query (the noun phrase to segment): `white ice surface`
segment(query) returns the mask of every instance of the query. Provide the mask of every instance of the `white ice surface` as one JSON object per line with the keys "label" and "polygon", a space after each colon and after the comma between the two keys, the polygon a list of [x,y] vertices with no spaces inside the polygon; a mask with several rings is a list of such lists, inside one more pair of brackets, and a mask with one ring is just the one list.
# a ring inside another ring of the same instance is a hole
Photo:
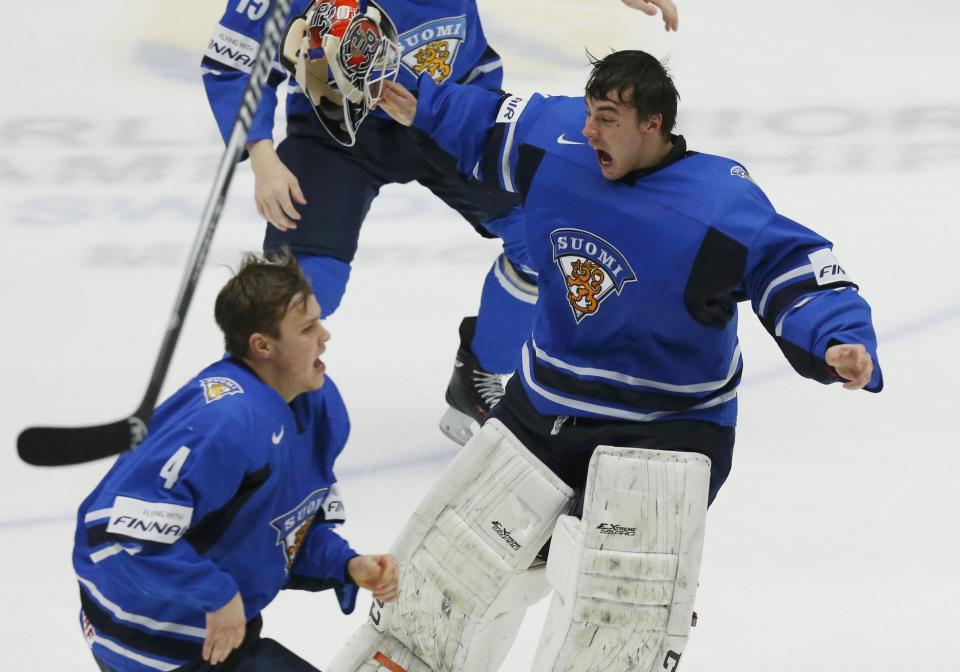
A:
{"label": "white ice surface", "polygon": [[[741,330],[746,362],[735,468],[710,514],[697,612],[701,615],[682,667],[686,672],[960,669],[957,492],[960,452],[956,419],[960,291],[957,273],[960,167],[960,49],[957,45],[958,5],[944,1],[808,3],[682,2],[680,33],[664,34],[659,23],[610,0],[482,0],[489,41],[505,56],[508,90],[578,94],[585,75],[583,50],[640,47],[670,59],[682,97],[679,129],[694,149],[733,156],[744,162],[781,211],[835,240],[837,253],[874,307],[887,389],[878,396],[821,387],[795,376],[753,316],[744,313]],[[120,418],[133,411],[142,394],[221,149],[198,77],[198,56],[221,10],[218,0],[52,2],[5,4],[0,39],[5,66],[0,77],[0,231],[6,250],[0,268],[0,598],[0,670],[93,670],[77,625],[78,598],[70,563],[74,509],[108,467],[107,461],[70,468],[36,469],[17,461],[15,435],[29,424],[91,424]],[[461,316],[475,311],[482,277],[498,250],[422,189],[412,186],[385,188],[366,222],[345,304],[327,324],[333,335],[326,360],[351,409],[354,432],[339,468],[350,516],[343,533],[362,551],[382,552],[455,447],[436,431]],[[242,166],[164,389],[170,391],[221,352],[212,317],[212,298],[242,249],[258,249],[263,229],[252,206],[252,175]],[[351,617],[342,617],[328,594],[284,594],[266,611],[266,631],[322,667],[364,617],[366,597]],[[529,614],[505,670],[528,670],[544,605]]]}

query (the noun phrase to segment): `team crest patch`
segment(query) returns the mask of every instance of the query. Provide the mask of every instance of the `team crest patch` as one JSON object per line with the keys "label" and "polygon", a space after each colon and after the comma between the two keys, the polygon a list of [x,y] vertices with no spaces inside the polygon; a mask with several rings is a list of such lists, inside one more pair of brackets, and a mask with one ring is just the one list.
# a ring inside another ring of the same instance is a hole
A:
{"label": "team crest patch", "polygon": [[434,20],[399,35],[399,41],[402,52],[401,62],[416,78],[426,71],[438,85],[452,74],[454,61],[466,35],[466,16],[459,16]]}
{"label": "team crest patch", "polygon": [[623,254],[609,242],[588,232],[575,229],[559,229],[551,232],[553,257],[564,278],[567,290],[567,299],[577,324],[586,317],[597,313],[601,303],[614,293],[619,294],[626,283],[636,281],[636,275]]}
{"label": "team crest patch", "polygon": [[237,382],[229,378],[223,377],[212,377],[199,380],[202,387],[206,403],[211,403],[227,396],[238,394],[243,394],[243,389]]}
{"label": "team crest patch", "polygon": [[323,512],[325,501],[332,490],[328,488],[322,488],[312,492],[299,504],[293,509],[272,520],[270,524],[277,532],[277,539],[276,544],[282,552],[286,561],[285,570],[288,575],[294,563],[308,531],[318,512]]}

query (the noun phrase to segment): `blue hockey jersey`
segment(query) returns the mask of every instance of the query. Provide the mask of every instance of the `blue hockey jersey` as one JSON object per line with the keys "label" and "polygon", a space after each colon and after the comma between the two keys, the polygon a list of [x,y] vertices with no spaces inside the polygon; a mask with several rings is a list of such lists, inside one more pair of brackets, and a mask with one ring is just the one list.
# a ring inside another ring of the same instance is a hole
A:
{"label": "blue hockey jersey", "polygon": [[205,632],[205,613],[221,608],[239,591],[248,620],[254,619],[282,588],[336,589],[342,611],[349,613],[355,605],[357,587],[346,575],[346,562],[357,553],[331,529],[345,518],[332,467],[349,434],[348,416],[338,390],[330,379],[317,391],[300,395],[289,404],[238,360],[225,358],[202,371],[156,410],[147,440],[135,451],[123,454],[79,509],[73,561],[81,589],[81,627],[96,656],[118,671],[171,670],[200,655]]}
{"label": "blue hockey jersey", "polygon": [[[473,84],[490,89],[499,89],[502,79],[501,61],[496,52],[488,45],[482,29],[475,0],[431,0],[427,2],[414,2],[410,0],[378,0],[377,4],[393,22],[397,29],[402,54],[398,82],[414,90],[420,73],[426,73],[437,82],[448,81]],[[261,40],[270,0],[229,0],[226,10],[209,41],[202,63],[203,80],[210,104],[224,140],[228,138]],[[312,120],[316,117],[312,105],[293,78],[289,78],[276,57],[248,136],[248,143],[272,137],[279,85],[288,79],[286,110],[288,119]],[[311,4],[311,0],[293,0],[293,16],[302,15]],[[376,115],[387,118],[382,111],[374,111]]]}
{"label": "blue hockey jersey", "polygon": [[581,133],[586,116],[583,98],[532,96],[529,100],[456,85],[437,86],[421,77],[415,126],[431,135],[443,149],[458,157],[458,169],[492,186],[520,194],[524,202],[528,252],[538,276],[539,295],[533,333],[523,348],[519,375],[536,409],[544,415],[581,416],[637,421],[701,419],[732,427],[736,421],[736,397],[743,364],[737,334],[737,303],[746,299],[798,373],[825,383],[839,380],[824,360],[825,350],[834,343],[863,343],[876,364],[867,390],[880,391],[882,382],[869,306],[833,253],[830,241],[778,213],[741,164],[726,158],[686,151],[685,141],[676,135],[672,154],[658,167],[611,182],[602,176],[595,153]]}

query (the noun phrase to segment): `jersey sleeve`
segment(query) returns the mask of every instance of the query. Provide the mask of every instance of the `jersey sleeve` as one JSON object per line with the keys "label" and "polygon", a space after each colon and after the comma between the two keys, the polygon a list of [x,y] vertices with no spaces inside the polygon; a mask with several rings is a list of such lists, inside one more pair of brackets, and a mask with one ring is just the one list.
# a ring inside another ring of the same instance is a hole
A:
{"label": "jersey sleeve", "polygon": [[328,377],[323,387],[303,397],[301,402],[316,405],[316,421],[320,427],[317,432],[315,449],[323,454],[327,474],[330,480],[328,491],[292,567],[286,589],[314,591],[334,589],[343,613],[351,613],[356,605],[357,587],[350,579],[346,571],[347,561],[358,554],[334,529],[346,520],[346,511],[334,472],[335,460],[344,448],[349,435],[350,427],[347,410],[341,395],[332,378]]}
{"label": "jersey sleeve", "polygon": [[803,376],[825,383],[842,381],[825,361],[825,351],[833,344],[862,344],[873,358],[874,370],[866,390],[879,393],[883,386],[882,374],[877,357],[877,340],[873,326],[870,305],[861,297],[858,287],[834,255],[832,243],[816,233],[777,213],[769,206],[767,221],[750,247],[747,260],[746,290],[754,311],[795,370]]}
{"label": "jersey sleeve", "polygon": [[347,569],[347,562],[358,554],[334,529],[335,523],[327,521],[313,523],[307,535],[307,539],[292,568],[289,580],[285,588],[289,589],[315,591],[330,589],[334,590],[343,613],[348,614],[354,610],[359,587],[350,579]]}
{"label": "jersey sleeve", "polygon": [[170,433],[165,439],[132,453],[116,466],[84,520],[91,559],[109,572],[114,579],[132,591],[169,602],[176,602],[209,612],[222,607],[239,591],[236,581],[201,554],[240,506],[269,476],[268,465],[259,471],[247,471],[237,453],[194,431],[185,428]]}
{"label": "jersey sleeve", "polygon": [[[202,78],[209,103],[224,142],[229,138],[263,35],[264,26],[270,9],[270,0],[230,0],[222,17],[213,32],[202,60]],[[287,77],[275,54],[274,61],[249,130],[247,143],[272,137],[274,116],[278,100],[277,87]]]}
{"label": "jersey sleeve", "polygon": [[482,182],[489,187],[510,192],[524,194],[524,185],[530,184],[523,174],[520,148],[542,111],[543,97],[536,93],[529,99],[484,89],[478,86],[450,84],[436,85],[427,75],[420,78],[418,103],[414,126],[427,133],[445,151],[456,157],[458,172]]}
{"label": "jersey sleeve", "polygon": [[477,86],[500,93],[502,93],[503,68],[500,55],[488,45],[480,59],[477,63],[458,83]]}

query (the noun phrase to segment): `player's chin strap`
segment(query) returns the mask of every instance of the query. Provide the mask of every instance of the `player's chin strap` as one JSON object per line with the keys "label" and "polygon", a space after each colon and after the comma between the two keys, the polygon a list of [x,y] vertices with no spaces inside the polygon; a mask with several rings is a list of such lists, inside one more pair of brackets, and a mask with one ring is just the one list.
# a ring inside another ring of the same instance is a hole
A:
{"label": "player's chin strap", "polygon": [[356,670],[488,672],[498,669],[517,633],[526,607],[549,593],[544,567],[530,569],[540,549],[552,533],[557,517],[569,510],[574,492],[538,460],[497,420],[489,420],[450,464],[406,524],[392,550],[401,566],[398,602],[386,605],[374,602],[370,618],[336,656],[327,672],[352,672]]}
{"label": "player's chin strap", "polygon": [[643,672],[675,671],[688,638],[701,561],[710,474],[710,460],[700,454],[600,446],[590,462],[582,519],[561,515],[551,542],[547,575],[555,592],[532,668],[536,672],[568,671]]}

